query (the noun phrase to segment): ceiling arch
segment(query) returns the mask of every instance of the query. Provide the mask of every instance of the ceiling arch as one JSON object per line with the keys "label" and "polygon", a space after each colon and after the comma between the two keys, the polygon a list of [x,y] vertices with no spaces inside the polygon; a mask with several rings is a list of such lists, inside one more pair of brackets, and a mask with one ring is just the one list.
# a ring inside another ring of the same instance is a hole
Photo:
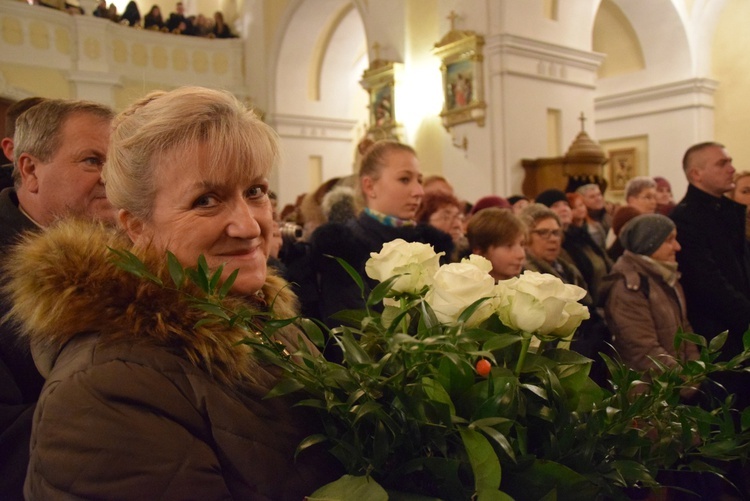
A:
{"label": "ceiling arch", "polygon": [[276,113],[302,115],[325,116],[331,118],[355,118],[358,110],[352,110],[353,94],[365,92],[357,83],[366,64],[366,40],[363,22],[356,5],[347,0],[300,0],[291,2],[279,31],[276,57],[271,59],[275,65],[272,72],[274,80],[269,87],[275,93],[272,106]]}

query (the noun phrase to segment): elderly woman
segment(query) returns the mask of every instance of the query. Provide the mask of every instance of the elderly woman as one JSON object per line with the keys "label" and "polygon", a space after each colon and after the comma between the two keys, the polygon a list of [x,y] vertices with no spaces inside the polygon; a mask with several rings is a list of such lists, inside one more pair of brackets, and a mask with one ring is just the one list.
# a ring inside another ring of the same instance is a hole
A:
{"label": "elderly woman", "polygon": [[[263,399],[277,381],[277,374],[251,347],[236,344],[249,334],[242,326],[215,322],[178,291],[132,274],[113,264],[110,248],[131,250],[165,283],[172,283],[164,255],[170,251],[184,267],[193,267],[202,255],[212,271],[224,265],[221,280],[238,271],[224,306],[282,317],[295,315],[295,300],[283,281],[267,272],[266,262],[273,223],[266,176],[279,157],[275,133],[229,94],[199,87],[150,94],[119,115],[114,124],[104,176],[108,198],[118,210],[123,232],[71,220],[23,242],[10,259],[8,292],[14,303],[12,313],[30,339],[35,362],[46,379],[35,413],[25,493],[27,499],[300,499],[331,478],[326,459],[313,450],[295,457],[296,446],[311,433],[309,418],[284,399]],[[305,339],[297,331],[277,333],[275,338],[293,352]]]}
{"label": "elderly woman", "polygon": [[[525,269],[555,275],[565,283],[576,285],[588,290],[588,286],[581,273],[576,266],[561,256],[563,232],[558,215],[551,209],[541,204],[535,203],[525,208],[520,215],[528,230],[528,237],[526,247],[526,262]],[[610,336],[602,317],[595,307],[590,292],[580,302],[589,308],[591,317],[582,323],[571,344],[572,349],[594,360],[590,376],[601,385],[606,385],[607,373],[606,366],[599,355],[602,351],[606,352]]]}
{"label": "elderly woman", "polygon": [[614,266],[611,275],[607,281],[606,318],[614,337],[614,345],[625,364],[635,370],[647,372],[658,368],[657,362],[672,367],[677,359],[690,360],[699,358],[697,348],[692,343],[683,343],[679,352],[675,349],[674,338],[678,329],[692,330],[686,315],[684,294],[678,278],[676,255],[680,248],[674,223],[668,218],[660,214],[644,214],[633,218],[623,227],[619,238],[625,250]]}
{"label": "elderly woman", "polygon": [[[340,257],[352,266],[366,280],[365,263],[372,252],[380,252],[384,243],[400,238],[408,242],[419,242],[433,245],[437,252],[445,252],[446,261],[453,248],[451,236],[427,224],[418,224],[415,219],[424,195],[420,165],[414,149],[407,145],[392,141],[379,141],[370,146],[362,156],[359,174],[360,187],[365,206],[357,218],[343,223],[328,223],[318,228],[312,235],[312,265],[317,277],[315,289],[304,288],[300,294],[304,301],[318,300],[315,308],[305,304],[305,311],[317,311],[316,317],[326,322],[331,315],[345,309],[364,308],[364,301],[357,285],[342,266],[329,256]],[[336,355],[327,353],[328,357],[335,359]],[[377,282],[369,281],[371,287]]]}
{"label": "elderly woman", "polygon": [[467,247],[466,239],[463,222],[464,221],[462,203],[454,196],[441,191],[426,192],[416,216],[416,220],[418,224],[427,224],[445,233],[450,235],[455,247],[454,253],[451,257],[452,261],[459,261],[457,253],[465,252]]}
{"label": "elderly woman", "polygon": [[559,218],[564,234],[562,241],[563,250],[562,255],[579,270],[595,303],[598,298],[598,289],[603,278],[609,273],[612,263],[604,250],[594,241],[589,232],[585,219],[580,219],[583,213],[587,219],[588,215],[582,196],[578,194],[569,194],[578,200],[577,212],[578,218],[574,219],[573,211],[568,196],[560,190],[550,189],[538,195],[536,201],[550,208]]}
{"label": "elderly woman", "polygon": [[491,276],[497,281],[509,279],[520,275],[525,261],[526,229],[522,221],[509,210],[496,208],[487,208],[477,213],[469,222],[467,236],[471,252],[484,257],[490,261],[492,265]]}

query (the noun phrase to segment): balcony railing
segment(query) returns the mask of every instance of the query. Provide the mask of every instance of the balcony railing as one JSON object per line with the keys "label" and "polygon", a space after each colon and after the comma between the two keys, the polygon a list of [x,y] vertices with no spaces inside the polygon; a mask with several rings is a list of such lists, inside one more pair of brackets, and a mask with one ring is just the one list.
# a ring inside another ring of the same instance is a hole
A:
{"label": "balcony railing", "polygon": [[[0,4],[0,69],[5,73],[19,66],[58,71],[77,88],[74,97],[95,99],[115,105],[117,90],[135,85],[148,89],[159,87],[169,88],[184,85],[201,85],[226,89],[242,94],[243,80],[243,41],[239,39],[207,39],[132,28],[88,15],[70,15],[61,11],[14,1],[2,0]],[[29,88],[39,88],[38,83]]]}

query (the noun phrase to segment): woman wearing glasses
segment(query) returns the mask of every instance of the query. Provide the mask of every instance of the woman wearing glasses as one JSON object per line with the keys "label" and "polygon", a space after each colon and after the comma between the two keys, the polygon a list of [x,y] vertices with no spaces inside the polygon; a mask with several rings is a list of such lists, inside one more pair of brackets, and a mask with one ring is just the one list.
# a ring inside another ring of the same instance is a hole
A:
{"label": "woman wearing glasses", "polygon": [[[526,262],[525,269],[555,275],[565,283],[576,285],[588,290],[588,287],[581,273],[575,265],[560,257],[562,250],[563,230],[558,216],[552,209],[537,203],[524,208],[520,217],[529,230],[526,248]],[[589,308],[591,317],[582,323],[571,343],[571,349],[594,360],[590,374],[591,378],[601,385],[606,384],[607,376],[606,366],[598,353],[608,351],[607,346],[610,336],[602,317],[594,307],[591,294],[587,294],[580,302]]]}
{"label": "woman wearing glasses", "polygon": [[416,224],[425,224],[437,229],[450,236],[454,246],[454,251],[450,257],[451,261],[460,261],[461,254],[466,252],[468,246],[464,230],[464,220],[461,202],[454,196],[441,191],[425,193],[416,216]]}
{"label": "woman wearing glasses", "polygon": [[571,263],[561,258],[563,232],[559,217],[553,210],[541,204],[535,203],[523,209],[520,216],[528,229],[528,238],[526,244],[526,262],[525,269],[552,274],[559,278],[564,282],[586,288],[587,286],[579,270]]}

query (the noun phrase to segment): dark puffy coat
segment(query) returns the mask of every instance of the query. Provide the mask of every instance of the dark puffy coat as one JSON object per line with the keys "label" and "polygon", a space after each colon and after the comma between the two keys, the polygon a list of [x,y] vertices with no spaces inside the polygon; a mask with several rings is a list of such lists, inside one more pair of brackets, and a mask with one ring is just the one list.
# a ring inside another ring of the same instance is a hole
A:
{"label": "dark puffy coat", "polygon": [[[15,326],[12,322],[2,322],[0,326],[0,496],[4,501],[23,500],[23,486],[29,455],[29,445],[34,409],[44,381],[36,367],[30,353],[28,340],[18,338]],[[37,226],[19,210],[17,197],[13,188],[7,188],[0,192],[0,261],[4,262],[9,247],[19,239],[24,232],[37,230]],[[8,302],[3,296],[0,300],[0,319],[6,314],[10,307]]]}
{"label": "dark puffy coat", "polygon": [[364,309],[364,301],[356,283],[336,261],[327,256],[335,256],[343,259],[357,271],[370,289],[378,283],[368,278],[365,272],[365,264],[372,252],[380,252],[383,244],[400,238],[408,242],[418,242],[433,245],[435,252],[446,252],[441,262],[448,263],[453,249],[451,236],[429,225],[394,227],[386,226],[363,212],[357,219],[349,220],[345,224],[329,223],[317,228],[312,237],[311,265],[315,275],[315,281],[308,281],[308,288],[303,288],[299,295],[303,301],[317,301],[317,305],[304,308],[305,312],[318,312],[311,315],[328,322],[331,315],[345,309]]}
{"label": "dark puffy coat", "polygon": [[[309,416],[283,399],[263,399],[277,381],[277,371],[260,361],[248,346],[235,344],[248,332],[225,324],[195,324],[206,316],[179,294],[114,267],[108,247],[129,249],[128,240],[112,231],[86,223],[69,222],[29,239],[12,255],[10,283],[6,286],[14,302],[12,313],[22,324],[38,366],[47,379],[34,414],[30,463],[24,492],[29,499],[60,499],[66,496],[90,499],[189,499],[298,500],[337,476],[330,455],[314,448],[293,459],[296,447],[304,437],[316,431]],[[295,314],[295,299],[282,280],[270,276],[262,292],[274,301],[274,310],[281,318]],[[263,302],[229,297],[226,306],[263,309]],[[277,336],[291,350],[303,339],[297,330]],[[163,257],[143,256],[152,269],[158,269]],[[169,282],[163,265],[158,273]]]}

